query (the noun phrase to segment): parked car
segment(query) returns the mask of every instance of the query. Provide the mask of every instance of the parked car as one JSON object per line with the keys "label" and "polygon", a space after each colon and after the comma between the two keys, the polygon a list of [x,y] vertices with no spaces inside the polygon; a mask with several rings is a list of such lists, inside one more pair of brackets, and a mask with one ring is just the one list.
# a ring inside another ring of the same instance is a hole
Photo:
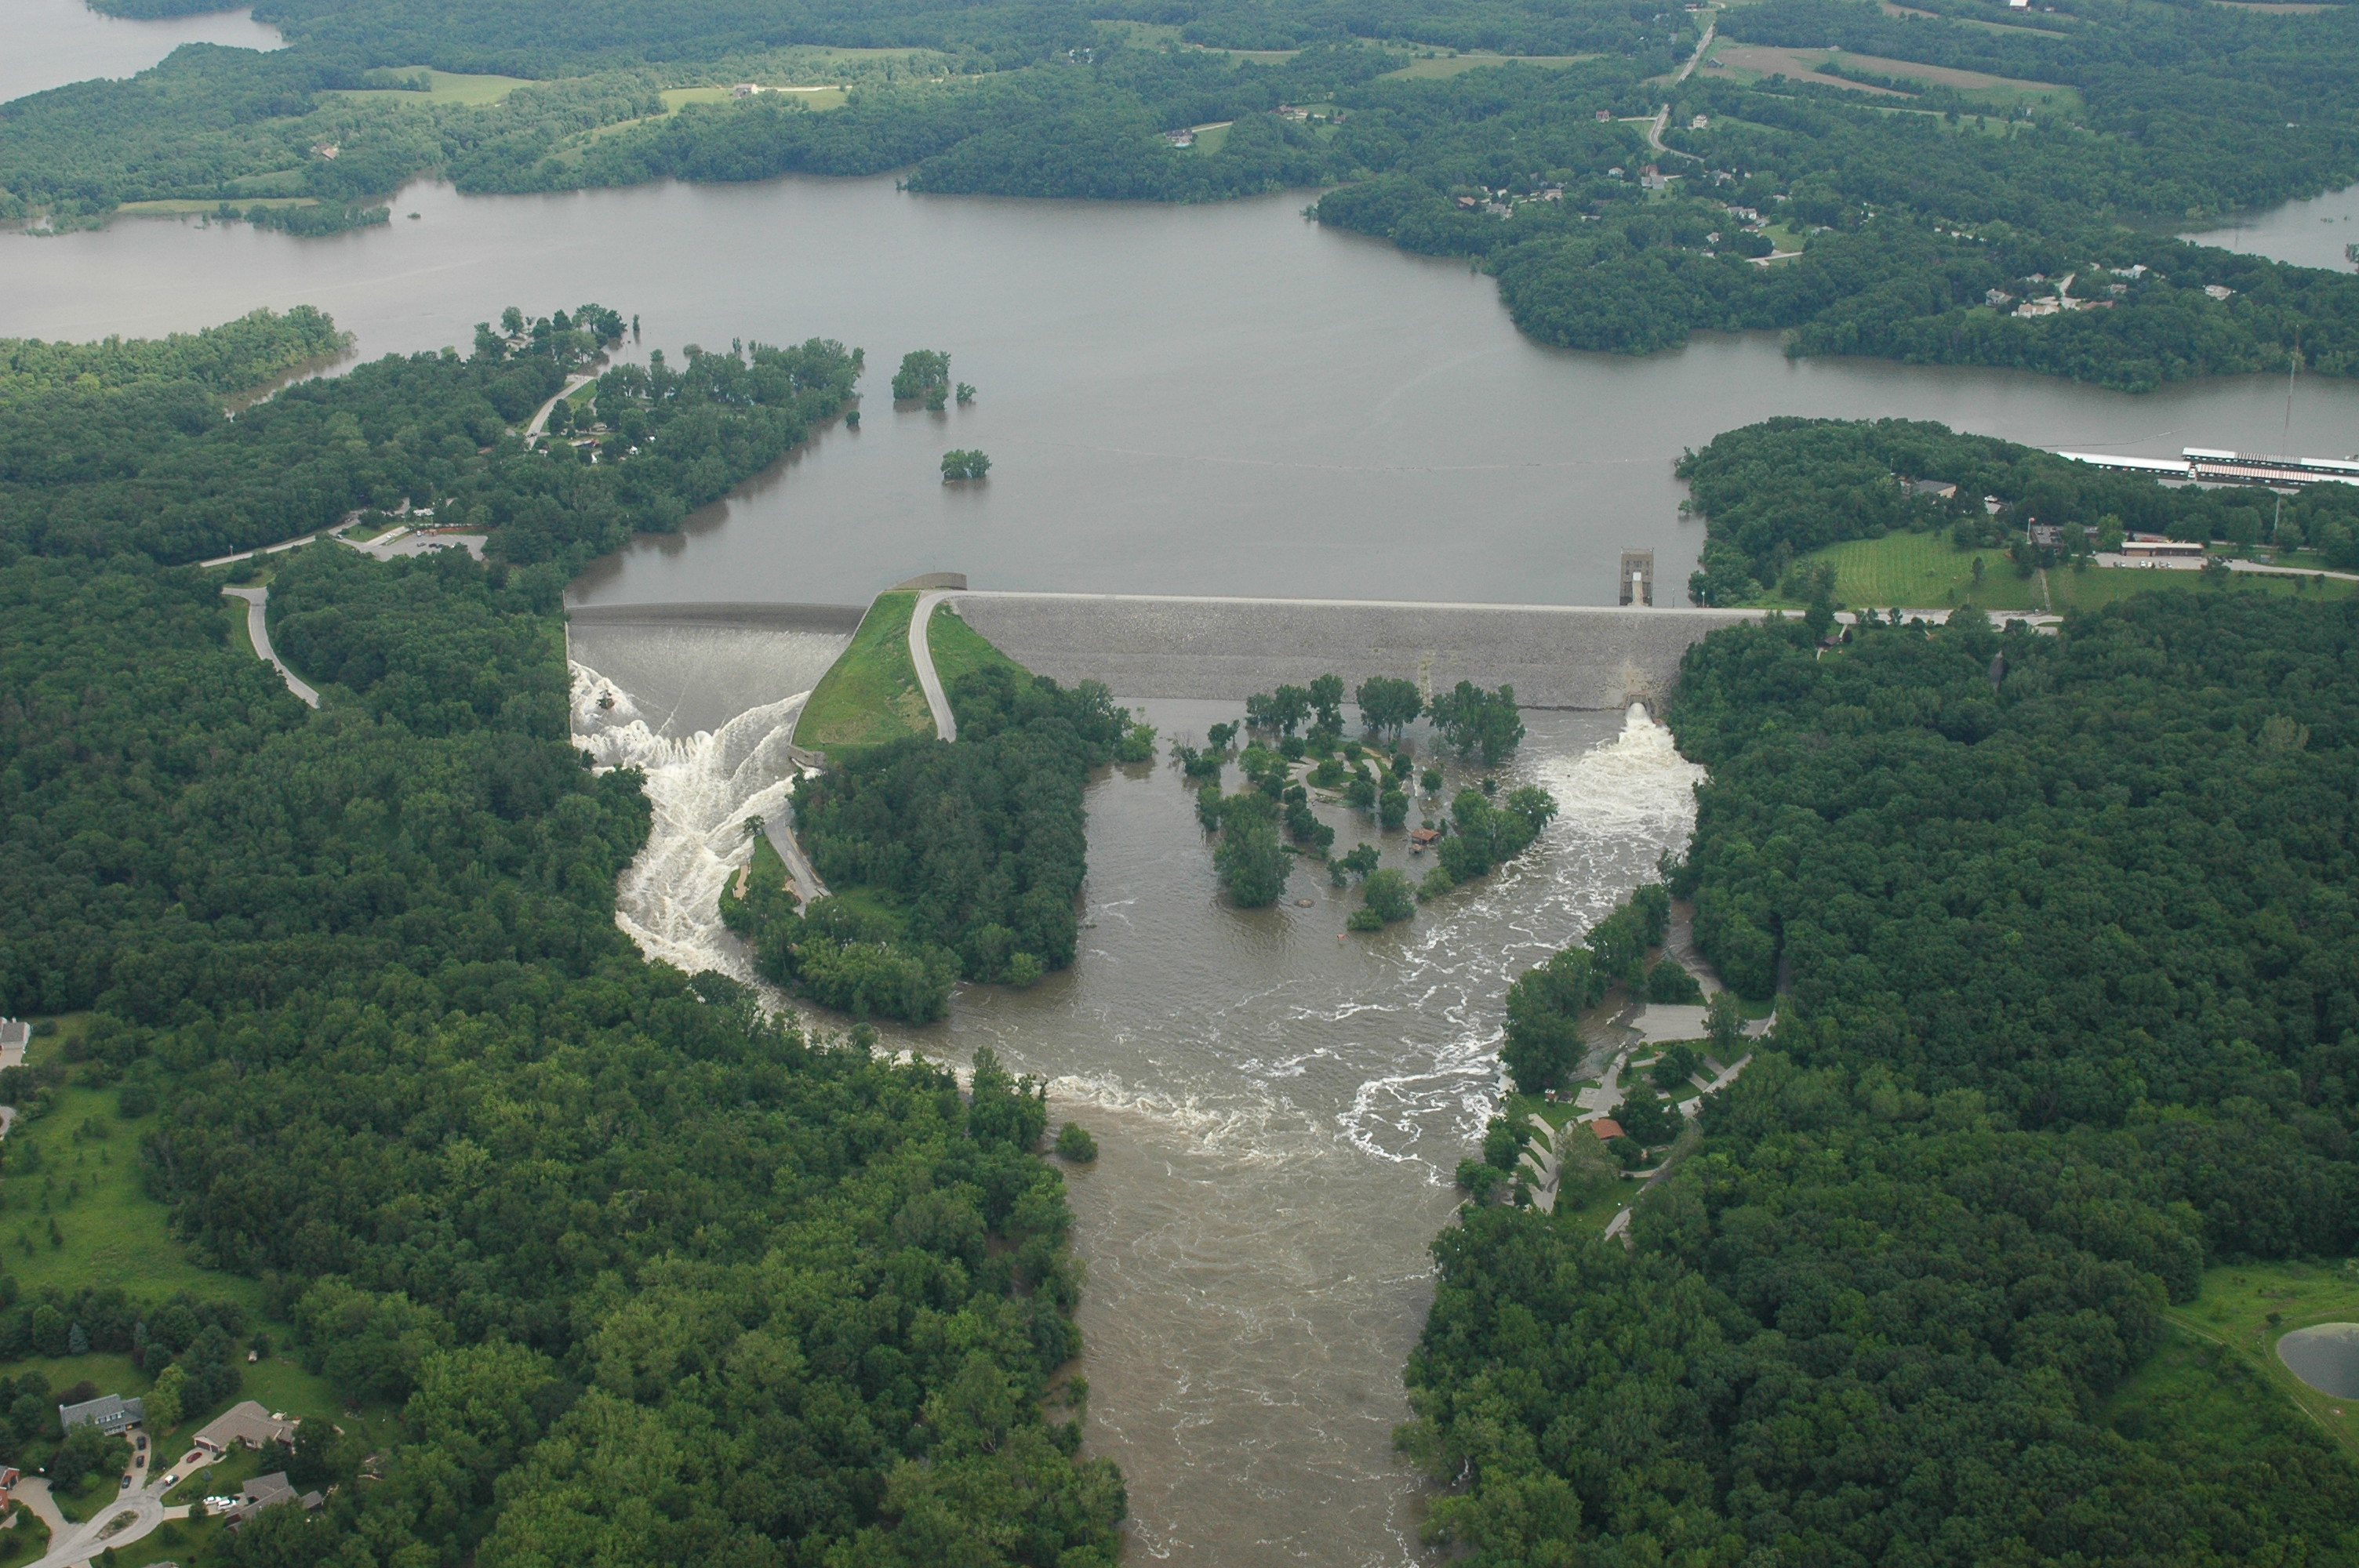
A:
{"label": "parked car", "polygon": [[168,1487],[178,1484],[180,1478],[178,1473],[168,1474],[165,1478],[164,1485]]}
{"label": "parked car", "polygon": [[119,1477],[119,1490],[129,1488],[132,1483],[132,1476],[126,1472]]}

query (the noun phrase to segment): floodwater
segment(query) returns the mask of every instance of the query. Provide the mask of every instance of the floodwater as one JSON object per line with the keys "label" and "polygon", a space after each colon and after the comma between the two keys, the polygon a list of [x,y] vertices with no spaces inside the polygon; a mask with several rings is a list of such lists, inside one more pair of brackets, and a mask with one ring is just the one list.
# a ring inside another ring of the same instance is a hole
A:
{"label": "floodwater", "polygon": [[[1302,867],[1279,907],[1245,913],[1223,905],[1190,788],[1169,764],[1107,771],[1089,787],[1090,869],[1081,961],[1027,992],[969,987],[942,1025],[885,1030],[886,1044],[966,1064],[981,1044],[1049,1083],[1054,1119],[1080,1119],[1099,1140],[1100,1160],[1068,1175],[1088,1284],[1080,1315],[1092,1396],[1090,1450],[1121,1463],[1130,1489],[1135,1557],[1207,1565],[1304,1563],[1343,1568],[1424,1561],[1415,1543],[1423,1482],[1392,1450],[1391,1430],[1408,1415],[1399,1375],[1431,1297],[1428,1246],[1456,1204],[1449,1178],[1496,1105],[1502,995],[1512,976],[1580,935],[1687,836],[1700,770],[1679,758],[1665,730],[1632,713],[1527,713],[1531,734],[1501,784],[1544,784],[1564,806],[1537,849],[1495,879],[1423,909],[1412,925],[1373,936],[1343,932],[1356,898]],[[622,923],[653,957],[752,978],[741,948],[718,926],[715,896],[747,855],[741,824],[749,814],[777,820],[787,791],[778,744],[800,695],[753,708],[716,731],[676,740],[655,735],[633,693],[601,709],[595,697],[620,683],[576,662],[576,730],[603,762],[647,767],[657,828],[621,883]],[[1137,703],[1168,736],[1193,737],[1239,710],[1228,703]],[[1364,838],[1413,876],[1427,864],[1344,809],[1325,807],[1341,851]],[[653,668],[655,657],[624,653],[620,630],[601,650]]]}
{"label": "floodwater", "polygon": [[2180,236],[2201,244],[2348,274],[2355,267],[2345,248],[2359,242],[2359,185],[2237,218],[2223,227]]}
{"label": "floodwater", "polygon": [[157,63],[183,43],[202,42],[268,50],[285,46],[276,27],[252,20],[249,9],[224,10],[206,15],[145,20],[117,19],[92,10],[80,0],[0,0],[0,102],[88,79],[128,77]]}
{"label": "floodwater", "polygon": [[2333,1398],[2359,1399],[2359,1324],[2331,1322],[2286,1333],[2277,1343],[2279,1359],[2304,1383]]}
{"label": "floodwater", "polygon": [[[460,345],[508,302],[540,311],[594,299],[641,318],[647,349],[828,336],[865,349],[871,367],[863,427],[835,427],[675,535],[640,542],[584,574],[578,603],[785,600],[847,604],[920,571],[965,571],[975,586],[1016,589],[1582,603],[1610,602],[1621,548],[1656,549],[1658,580],[1676,590],[1692,567],[1702,526],[1680,516],[1672,461],[1722,430],[1778,414],[1917,416],[2041,445],[2168,454],[2186,444],[2344,452],[2359,422],[2359,383],[2306,379],[2287,437],[2284,384],[2267,376],[2201,383],[2138,398],[2015,373],[1785,358],[1774,335],[1703,335],[1681,351],[1639,360],[1541,349],[1516,334],[1487,276],[1301,221],[1302,193],[1200,208],[916,196],[874,180],[788,180],[478,199],[421,182],[397,195],[390,227],[312,241],[191,220],[124,219],[99,232],[0,241],[0,334],[72,338],[193,329],[262,306],[315,303],[357,334],[362,354]],[[902,352],[945,349],[978,399],[939,415],[892,410],[885,384]],[[944,487],[938,460],[951,447],[981,448],[995,460],[985,485]]]}

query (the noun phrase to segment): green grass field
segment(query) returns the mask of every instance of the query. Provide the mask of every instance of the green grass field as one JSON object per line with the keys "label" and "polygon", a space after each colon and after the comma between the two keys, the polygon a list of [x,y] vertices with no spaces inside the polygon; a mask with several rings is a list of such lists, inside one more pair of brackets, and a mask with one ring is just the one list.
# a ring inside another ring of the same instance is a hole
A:
{"label": "green grass field", "polygon": [[823,751],[881,744],[910,735],[933,735],[934,726],[908,654],[908,631],[917,594],[904,591],[878,595],[845,650],[812,692],[796,723],[795,739],[799,745]]}
{"label": "green grass field", "polygon": [[956,614],[951,603],[939,604],[927,627],[929,650],[946,694],[962,676],[988,665],[1003,665],[1026,679],[1030,673],[980,634]]}
{"label": "green grass field", "polygon": [[753,851],[748,869],[748,884],[774,887],[788,886],[789,880],[785,863],[765,833],[755,836]]}
{"label": "green grass field", "polygon": [[[2038,577],[2022,579],[2000,549],[1960,550],[1942,534],[1895,533],[1879,539],[1851,541],[1811,553],[1806,559],[1832,563],[1837,569],[1836,598],[1843,606],[1943,610],[1971,602],[1994,612],[2043,611]],[[2091,610],[2142,592],[2192,590],[2348,597],[2359,585],[2330,578],[2321,588],[2304,579],[2238,575],[2215,587],[2192,571],[2059,567],[2046,573],[2053,610]],[[1981,582],[1974,580],[1972,563],[1978,556],[1985,564]],[[1784,608],[1800,607],[1770,598],[1763,602]]]}
{"label": "green grass field", "polygon": [[426,92],[394,87],[344,90],[332,95],[361,102],[378,102],[428,105],[480,106],[497,103],[519,87],[531,85],[529,80],[496,74],[453,73],[424,67],[392,68],[372,73],[368,81],[408,80],[423,73],[430,79],[431,86]]}
{"label": "green grass field", "polygon": [[[139,1189],[138,1142],[155,1125],[155,1118],[124,1119],[113,1091],[68,1088],[37,1119],[20,1124],[9,1138],[8,1173],[0,1182],[0,1242],[8,1270],[25,1289],[119,1286],[136,1296],[159,1298],[184,1290],[215,1298],[228,1297],[258,1313],[261,1297],[259,1282],[195,1265],[167,1228],[165,1206]],[[38,1150],[38,1170],[27,1169],[26,1149]]]}
{"label": "green grass field", "polygon": [[2322,1264],[2284,1262],[2207,1270],[2196,1301],[2165,1314],[2178,1338],[2125,1385],[2114,1402],[2126,1413],[2142,1404],[2199,1407],[2203,1412],[2200,1431],[2220,1430],[2223,1442],[2256,1417],[2235,1407],[2263,1399],[2290,1406],[2350,1455],[2359,1455],[2359,1401],[2335,1399],[2309,1387],[2292,1374],[2276,1354],[2277,1342],[2287,1332],[2321,1323],[2359,1321],[2359,1263]]}
{"label": "green grass field", "polygon": [[1429,80],[1451,77],[1469,70],[1520,65],[1539,69],[1559,69],[1599,57],[1591,55],[1516,57],[1484,52],[1474,52],[1418,59],[1376,79],[1381,80]]}
{"label": "green grass field", "polygon": [[23,1564],[37,1561],[46,1553],[50,1536],[48,1526],[25,1507],[18,1505],[11,1510],[11,1522],[0,1531],[0,1568],[19,1568]]}
{"label": "green grass field", "polygon": [[[179,216],[216,212],[223,203],[217,200],[168,199],[122,203],[115,211],[120,214]],[[284,197],[240,197],[230,200],[229,206],[240,212],[257,207],[279,210],[317,206],[317,199]]]}
{"label": "green grass field", "polygon": [[1200,156],[1210,156],[1218,152],[1224,146],[1233,128],[1233,123],[1223,123],[1215,124],[1208,124],[1196,131],[1190,150]]}

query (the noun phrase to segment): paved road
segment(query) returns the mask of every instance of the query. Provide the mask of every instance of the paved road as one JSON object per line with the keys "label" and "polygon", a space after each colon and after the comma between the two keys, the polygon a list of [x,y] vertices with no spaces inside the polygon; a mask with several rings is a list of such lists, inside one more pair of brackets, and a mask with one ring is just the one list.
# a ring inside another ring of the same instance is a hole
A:
{"label": "paved road", "polygon": [[1674,77],[1674,85],[1683,82],[1704,59],[1714,39],[1716,32],[1716,17],[1707,27],[1694,51]]}
{"label": "paved road", "polygon": [[[289,550],[310,543],[327,534],[329,530],[320,530],[296,538],[197,562],[199,568],[207,568],[228,565],[257,557]],[[348,515],[335,526],[342,527],[354,519]]]}
{"label": "paved road", "polygon": [[570,397],[576,390],[596,379],[595,375],[576,374],[568,376],[560,392],[540,406],[528,425],[524,435],[525,445],[530,446],[542,436],[546,422],[557,403]]}
{"label": "paved road", "polygon": [[224,586],[222,591],[226,596],[245,600],[248,605],[248,632],[257,654],[278,670],[289,690],[306,704],[316,708],[321,705],[318,692],[294,674],[276,653],[270,642],[266,622],[267,588]]}
{"label": "paved road", "polygon": [[[99,1510],[90,1521],[78,1525],[66,1523],[48,1494],[47,1482],[38,1478],[21,1483],[16,1493],[52,1527],[50,1552],[28,1568],[81,1568],[109,1548],[123,1548],[147,1536],[168,1519],[186,1519],[190,1511],[186,1504],[168,1508],[162,1500],[168,1488],[153,1468],[134,1472],[147,1482],[122,1493],[115,1502]],[[205,1459],[192,1467],[185,1463],[175,1472],[182,1479],[212,1461]],[[131,1518],[118,1528],[112,1527],[127,1513]],[[38,1501],[32,1492],[38,1487]]]}
{"label": "paved road", "polygon": [[926,697],[939,739],[945,741],[956,741],[956,721],[931,660],[927,628],[935,607],[945,599],[961,596],[962,590],[929,590],[919,594],[911,616],[908,633],[908,649],[920,687]]}

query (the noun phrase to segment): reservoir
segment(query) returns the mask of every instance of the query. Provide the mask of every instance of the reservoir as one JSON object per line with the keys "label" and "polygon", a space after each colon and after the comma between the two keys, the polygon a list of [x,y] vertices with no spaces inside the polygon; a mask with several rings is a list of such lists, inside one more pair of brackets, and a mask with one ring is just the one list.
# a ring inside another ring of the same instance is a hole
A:
{"label": "reservoir", "polygon": [[[870,395],[861,429],[836,427],[670,538],[643,540],[582,575],[576,604],[777,601],[847,605],[919,571],[962,570],[978,588],[1606,604],[1621,548],[1653,548],[1669,599],[1692,568],[1701,524],[1681,518],[1672,461],[1721,430],[1776,414],[1921,417],[2045,446],[2167,455],[2188,444],[2344,453],[2359,426],[2359,385],[2305,377],[2288,421],[2281,378],[2204,383],[2139,398],[2008,373],[1785,359],[1774,336],[1701,336],[1687,350],[1639,361],[1539,349],[1515,334],[1487,277],[1302,222],[1303,193],[1197,208],[912,197],[890,180],[790,180],[480,199],[422,181],[397,194],[389,227],[313,241],[190,221],[121,220],[100,232],[0,243],[0,335],[77,338],[192,330],[261,306],[319,305],[375,354],[461,345],[509,302],[538,312],[594,300],[642,319],[632,352],[826,335],[866,349]],[[1399,1375],[1431,1293],[1426,1247],[1456,1202],[1448,1176],[1495,1107],[1503,991],[1514,975],[1583,933],[1690,831],[1697,772],[1643,712],[1538,712],[1502,784],[1546,784],[1564,809],[1531,856],[1387,933],[1337,941],[1352,903],[1306,869],[1277,909],[1223,907],[1189,791],[1167,764],[1107,771],[1090,785],[1090,875],[1080,965],[1028,991],[968,990],[946,1023],[886,1039],[962,1065],[982,1044],[1051,1084],[1052,1114],[1088,1124],[1103,1153],[1069,1177],[1083,1262],[1092,1449],[1123,1464],[1133,1500],[1132,1562],[1347,1568],[1415,1563],[1419,1482],[1390,1448],[1407,1410]],[[774,815],[786,784],[785,730],[841,634],[762,630],[578,637],[576,730],[603,762],[646,767],[658,827],[619,888],[620,919],[646,950],[684,966],[746,971],[712,903],[751,814]],[[978,402],[938,416],[892,411],[883,384],[904,351],[946,349]],[[1238,716],[1237,704],[1141,700],[1169,741]],[[987,485],[946,490],[936,465],[947,447],[983,448],[995,461]],[[624,694],[611,711],[585,699],[603,676]],[[1366,830],[1332,808],[1343,849]],[[1419,870],[1392,838],[1386,863]]]}
{"label": "reservoir", "polygon": [[[1612,604],[1619,550],[1654,549],[1666,600],[1679,601],[1703,530],[1680,514],[1673,460],[1722,430],[1778,414],[1917,417],[2048,447],[2170,455],[2186,444],[2344,454],[2359,427],[2359,382],[2304,377],[2288,434],[2281,378],[2192,383],[2138,397],[2015,373],[1785,357],[1774,334],[1701,335],[1684,351],[1636,359],[1543,349],[1517,336],[1485,276],[1303,222],[1304,192],[1199,207],[911,196],[889,179],[796,178],[738,186],[659,186],[547,196],[471,198],[423,182],[396,195],[391,225],[315,241],[191,220],[124,219],[96,232],[0,243],[0,334],[75,339],[194,329],[258,307],[313,303],[356,334],[362,355],[462,345],[506,303],[541,312],[593,300],[642,319],[636,351],[827,336],[865,349],[870,367],[863,427],[828,429],[799,456],[668,537],[645,541],[587,572],[573,597],[589,604],[766,600],[847,604],[923,570],[963,570],[976,588]],[[940,415],[893,412],[886,382],[902,352],[944,349],[978,401]],[[995,461],[985,485],[944,488],[938,460],[951,447],[984,449]]]}
{"label": "reservoir", "polygon": [[248,9],[221,10],[203,15],[137,20],[110,17],[90,9],[79,0],[0,0],[0,35],[8,44],[0,53],[0,102],[93,78],[124,78],[153,66],[183,43],[202,42],[267,50],[283,47],[276,28],[254,21]]}

